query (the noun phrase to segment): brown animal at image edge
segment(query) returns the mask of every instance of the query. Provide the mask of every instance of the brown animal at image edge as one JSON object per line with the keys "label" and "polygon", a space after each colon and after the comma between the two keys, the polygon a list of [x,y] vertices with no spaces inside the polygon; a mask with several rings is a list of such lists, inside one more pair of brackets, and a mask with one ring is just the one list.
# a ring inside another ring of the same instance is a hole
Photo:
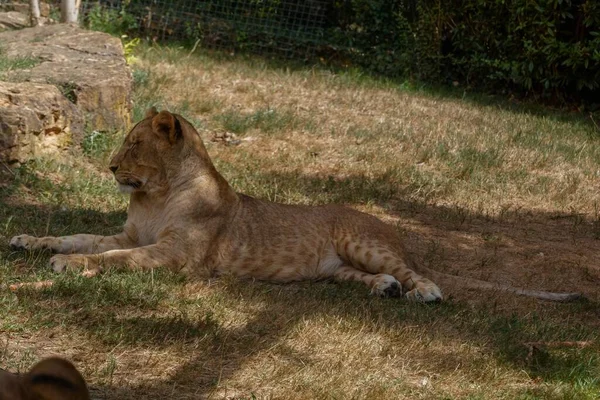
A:
{"label": "brown animal at image edge", "polygon": [[[27,235],[14,236],[10,241],[11,247],[21,249],[49,249],[59,254],[52,257],[49,263],[57,273],[69,269],[82,269],[85,275],[92,276],[112,266],[147,269],[163,266],[172,270],[203,277],[231,273],[242,278],[251,278],[276,282],[328,279],[361,281],[368,286],[373,294],[384,296],[404,296],[412,300],[429,302],[442,300],[442,293],[436,284],[416,272],[395,229],[370,215],[337,205],[312,206],[286,205],[260,200],[235,192],[215,168],[198,133],[190,123],[181,116],[153,108],[130,132],[110,165],[121,191],[130,195],[127,220],[122,233],[112,236],[81,234],[71,236],[38,238]],[[444,274],[421,267],[431,277],[452,282],[463,287],[506,291],[548,300],[565,301],[581,297],[575,293],[555,293],[527,290]]]}
{"label": "brown animal at image edge", "polygon": [[45,359],[34,365],[28,373],[24,374],[14,374],[0,369],[0,400],[90,400],[89,392],[85,381],[73,364],[66,360],[56,357]]}

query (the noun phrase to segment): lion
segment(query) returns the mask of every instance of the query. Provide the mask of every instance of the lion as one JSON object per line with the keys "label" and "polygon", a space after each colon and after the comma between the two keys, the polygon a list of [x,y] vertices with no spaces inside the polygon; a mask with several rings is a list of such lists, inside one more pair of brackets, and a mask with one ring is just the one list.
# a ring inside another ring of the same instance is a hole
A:
{"label": "lion", "polygon": [[[361,281],[377,296],[400,296],[420,302],[437,302],[443,299],[442,291],[434,282],[416,272],[400,238],[394,228],[371,215],[338,205],[307,206],[282,204],[261,200],[236,192],[215,168],[197,130],[181,115],[153,109],[131,129],[122,146],[110,162],[110,167],[121,191],[130,195],[127,219],[122,232],[113,236],[101,236],[86,234],[58,237],[14,236],[9,243],[13,249],[49,249],[56,253],[49,261],[55,272],[80,268],[86,276],[93,276],[112,266],[134,269],[151,269],[160,267],[201,277],[230,274],[240,277],[283,283],[305,280]],[[486,282],[470,280],[471,287],[497,287]],[[520,289],[498,287],[523,294]],[[466,280],[455,277],[463,285]]]}
{"label": "lion", "polygon": [[0,369],[0,400],[89,400],[90,396],[86,382],[80,373],[71,362],[61,358],[55,357],[51,357],[43,360],[34,365],[28,373],[24,374],[14,374]]}

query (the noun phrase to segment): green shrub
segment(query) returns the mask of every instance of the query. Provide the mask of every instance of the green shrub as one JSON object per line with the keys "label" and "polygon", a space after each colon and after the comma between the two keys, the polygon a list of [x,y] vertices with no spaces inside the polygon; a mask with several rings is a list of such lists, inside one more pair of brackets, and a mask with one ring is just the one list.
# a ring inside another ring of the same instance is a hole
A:
{"label": "green shrub", "polygon": [[539,95],[553,99],[592,98],[599,95],[600,81],[600,3],[596,0],[416,0],[403,1],[386,0],[353,0],[334,3],[334,18],[329,21],[332,39],[344,59],[380,74],[408,77],[435,83],[453,83],[495,91]]}
{"label": "green shrub", "polygon": [[96,4],[85,17],[85,23],[89,29],[105,32],[115,36],[120,36],[132,32],[139,27],[136,18],[126,10],[129,2],[125,0],[119,10],[105,7],[99,4]]}
{"label": "green shrub", "polygon": [[409,22],[404,14],[403,4],[397,1],[383,0],[351,0],[353,1],[340,2],[335,9],[334,20],[329,22],[334,25],[329,34],[331,44],[340,51],[344,59],[374,72],[388,76],[405,76],[409,74],[414,62],[413,56],[414,40]]}
{"label": "green shrub", "polygon": [[[575,1],[567,0],[539,0],[535,2],[527,0],[463,1],[446,1],[422,0],[420,9],[419,22],[429,21],[427,35],[437,38],[439,52],[437,59],[446,59],[431,77],[457,81],[463,84],[491,89],[538,93],[545,96],[560,97],[575,95],[586,95],[598,89],[600,84],[600,5],[594,0]],[[420,70],[429,71],[431,67],[426,59]],[[428,54],[434,54],[430,48]]]}

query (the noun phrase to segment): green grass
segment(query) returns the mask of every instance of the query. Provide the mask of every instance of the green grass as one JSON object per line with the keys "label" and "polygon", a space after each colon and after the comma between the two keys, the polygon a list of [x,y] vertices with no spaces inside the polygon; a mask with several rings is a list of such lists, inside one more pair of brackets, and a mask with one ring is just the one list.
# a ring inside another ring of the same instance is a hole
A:
{"label": "green grass", "polygon": [[[544,303],[512,296],[445,286],[446,302],[434,305],[411,304],[403,300],[372,298],[364,286],[356,283],[302,282],[285,286],[228,278],[204,281],[163,271],[112,271],[90,280],[73,273],[57,275],[48,270],[49,253],[10,251],[7,241],[16,234],[59,235],[78,233],[115,234],[126,220],[126,198],[118,192],[105,164],[123,139],[123,133],[85,133],[82,155],[59,159],[42,158],[0,175],[0,284],[54,279],[54,286],[43,289],[0,290],[0,366],[23,371],[49,352],[74,359],[93,389],[103,398],[250,398],[323,399],[328,398],[495,399],[597,399],[600,393],[600,349],[598,329],[597,260],[599,255],[597,175],[600,143],[592,127],[559,113],[515,111],[495,102],[483,104],[357,75],[274,67],[261,60],[193,54],[174,48],[141,48],[134,76],[134,121],[140,120],[151,105],[181,113],[198,128],[218,169],[239,192],[290,204],[342,203],[368,211],[395,225],[419,264],[459,275],[528,287],[584,291],[590,300],[567,304]],[[528,342],[587,341],[587,348],[561,346],[529,354]],[[236,147],[210,142],[212,130],[227,130],[247,139]]]}
{"label": "green grass", "polygon": [[77,103],[77,90],[78,88],[76,84],[72,82],[59,82],[61,83],[53,82],[48,82],[55,85],[63,95],[66,98],[71,102],[75,104]]}
{"label": "green grass", "polygon": [[0,72],[5,72],[20,69],[25,69],[32,68],[40,62],[36,58],[30,57],[8,57],[0,53]]}
{"label": "green grass", "polygon": [[246,114],[231,110],[218,114],[213,118],[226,130],[238,134],[243,134],[252,129],[256,129],[266,134],[270,134],[279,131],[296,128],[300,122],[295,119],[292,113],[282,112],[270,108],[265,109],[260,109],[250,114]]}
{"label": "green grass", "polygon": [[0,79],[6,79],[6,74],[13,71],[24,69],[29,69],[35,66],[40,62],[37,58],[33,57],[10,57],[5,54],[4,50],[0,46]]}
{"label": "green grass", "polygon": [[[439,346],[453,346],[454,342],[485,350],[500,370],[522,371],[541,384],[529,389],[499,389],[490,397],[489,390],[473,388],[468,398],[594,399],[599,389],[600,358],[597,349],[561,349],[542,352],[528,360],[525,344],[532,341],[597,340],[597,331],[586,315],[597,312],[596,303],[561,305],[547,304],[524,313],[506,314],[494,304],[479,304],[474,308],[465,303],[450,300],[438,306],[412,304],[392,299],[370,298],[361,284],[302,283],[283,286],[255,282],[247,283],[225,278],[209,291],[202,287],[200,294],[190,296],[186,288],[190,281],[180,276],[159,270],[152,272],[112,272],[95,279],[87,279],[74,274],[54,276],[45,267],[49,254],[44,252],[26,253],[8,252],[4,243],[0,269],[3,282],[33,281],[55,278],[55,286],[42,290],[22,289],[17,296],[9,292],[0,293],[0,330],[11,335],[25,335],[38,331],[68,332],[84,337],[98,349],[115,347],[149,348],[155,351],[191,347],[197,355],[185,366],[201,371],[208,358],[242,360],[268,348],[272,358],[289,357],[287,347],[277,344],[282,340],[316,330],[323,324],[343,333],[386,335],[390,343],[384,353],[393,355],[408,341],[417,339],[427,354]],[[123,222],[122,203],[107,202],[106,197],[119,197],[110,186],[99,185],[93,193],[87,193],[89,176],[82,176],[67,185],[54,183],[34,172],[65,173],[56,162],[41,162],[17,169],[15,180],[1,191],[3,199],[25,187],[40,201],[40,205],[15,208],[4,203],[0,209],[1,220],[11,219],[1,232],[4,238],[25,231],[40,234],[40,225],[56,235],[83,231],[107,233]],[[322,202],[340,197],[348,200],[347,191],[366,197],[352,199],[361,203],[369,195],[379,200],[383,195],[367,188],[333,185],[326,180],[303,183],[291,177],[278,181],[261,182],[260,176],[253,175],[237,185],[250,188],[250,181],[258,182],[257,195],[264,195],[267,186],[279,187],[280,192],[310,193],[314,190],[330,194]],[[443,375],[453,363],[467,363],[469,380],[486,381],[492,378],[488,361],[461,355],[459,349],[456,356],[428,359],[429,368]],[[108,356],[93,374],[95,385],[113,385],[120,368],[119,359]],[[23,369],[36,359],[29,350],[1,357],[7,367]],[[389,382],[380,386],[366,383],[356,395],[378,396],[389,391]],[[303,396],[324,396],[331,392],[321,387],[306,386],[301,389]],[[456,399],[463,396],[448,396],[423,389],[419,397]],[[250,319],[243,328],[229,329],[240,312]],[[96,210],[79,210],[80,198],[85,192]],[[130,389],[134,393],[163,393],[159,387]],[[419,394],[399,383],[391,386],[398,393]],[[193,392],[214,388],[217,383],[209,379]],[[308,354],[294,354],[297,363],[305,363],[312,357]],[[27,271],[15,271],[13,265],[27,265]],[[296,182],[293,187],[278,186],[278,182]],[[349,392],[338,388],[341,396]],[[69,210],[56,209],[66,204]],[[208,374],[217,379],[217,372]],[[301,200],[294,197],[289,202]]]}
{"label": "green grass", "polygon": [[85,132],[82,143],[82,149],[85,155],[89,156],[90,161],[96,163],[101,168],[105,168],[109,163],[111,158],[122,143],[126,134],[122,131],[104,132],[92,130]]}

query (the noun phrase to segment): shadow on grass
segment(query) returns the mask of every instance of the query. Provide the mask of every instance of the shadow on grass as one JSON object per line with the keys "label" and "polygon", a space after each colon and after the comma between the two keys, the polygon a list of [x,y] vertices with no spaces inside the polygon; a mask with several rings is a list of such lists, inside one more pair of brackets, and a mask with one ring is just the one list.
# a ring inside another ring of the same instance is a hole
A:
{"label": "shadow on grass", "polygon": [[[29,316],[30,326],[66,325],[83,333],[106,345],[135,344],[158,350],[169,344],[193,342],[194,354],[173,373],[168,381],[145,386],[118,388],[109,385],[97,388],[111,398],[157,398],[172,395],[174,386],[182,389],[180,398],[208,397],[226,379],[233,376],[253,356],[266,351],[289,351],[277,347],[281,340],[292,333],[302,321],[315,317],[364,322],[366,335],[379,329],[398,331],[415,326],[422,327],[423,341],[437,341],[450,344],[454,341],[473,343],[487,350],[501,362],[547,381],[571,383],[573,379],[588,379],[598,387],[596,373],[600,367],[597,345],[590,351],[546,353],[528,360],[524,343],[536,341],[587,340],[598,342],[597,320],[600,315],[598,304],[592,301],[571,304],[527,303],[533,310],[507,312],[493,296],[473,306],[468,299],[458,295],[439,305],[411,304],[399,299],[377,299],[369,296],[364,286],[356,284],[303,283],[284,285],[250,282],[225,282],[220,294],[227,303],[254,301],[268,306],[254,313],[247,323],[232,327],[223,326],[212,316],[212,306],[198,299],[192,315],[184,304],[174,312],[162,313],[160,306],[183,280],[178,276],[158,271],[154,273],[113,273],[94,279],[60,278],[54,287],[34,292],[24,292],[15,308]],[[407,201],[388,202],[403,195],[386,187],[386,176],[369,180],[357,175],[333,182],[326,178],[298,175],[272,174],[263,179],[287,183],[280,190],[295,190],[314,197],[325,192],[327,201],[345,203],[385,203],[388,212],[420,224],[436,235],[450,238],[448,242],[440,242],[435,252],[425,245],[430,242],[420,231],[408,232],[406,240],[423,262],[452,269],[445,264],[461,258],[466,263],[477,261],[481,255],[495,254],[500,259],[485,265],[474,265],[478,271],[502,267],[502,251],[507,260],[524,253],[536,254],[541,248],[548,254],[564,240],[564,227],[570,224],[569,220],[542,213],[521,218],[515,222],[495,220],[458,209],[451,209]],[[123,213],[105,214],[83,209],[69,210],[25,204],[7,206],[4,202],[12,192],[9,185],[0,194],[0,217],[10,216],[12,227],[5,229],[7,234],[20,234],[25,227],[44,226],[51,220],[50,234],[85,232],[101,234],[115,229],[115,225],[124,221]],[[542,276],[548,270],[538,270],[538,280],[564,280],[566,290],[583,282],[589,287],[597,287],[599,277],[580,272],[569,280],[562,275]],[[468,246],[457,246],[459,238],[471,233],[479,237],[483,231],[504,237],[498,246],[473,242]],[[439,354],[440,362],[429,367],[439,373],[452,372],[462,361],[446,354]],[[574,226],[589,253],[600,254],[600,248],[589,229]],[[310,361],[311,354],[297,354],[293,356]],[[527,275],[527,268],[520,267],[518,278]],[[8,252],[7,244],[2,244],[0,250]],[[570,240],[562,246],[574,246]]]}
{"label": "shadow on grass", "polygon": [[[140,387],[99,386],[95,388],[110,398],[158,398],[173,394],[173,387],[180,388],[176,398],[203,398],[209,395],[250,360],[263,352],[272,352],[302,361],[301,365],[311,364],[312,354],[295,351],[280,345],[281,340],[291,334],[301,322],[317,318],[328,320],[360,321],[362,335],[377,334],[383,329],[400,332],[417,326],[421,328],[423,342],[435,342],[449,345],[456,340],[477,345],[489,351],[501,362],[549,382],[573,383],[574,379],[597,380],[596,373],[600,363],[598,355],[595,351],[579,351],[556,354],[546,352],[528,360],[527,349],[523,344],[531,341],[558,340],[564,338],[585,340],[597,337],[591,328],[582,324],[545,322],[534,315],[523,316],[495,314],[493,306],[470,307],[466,304],[452,301],[437,305],[410,304],[398,299],[379,299],[368,296],[363,286],[356,284],[331,285],[327,283],[284,285],[261,283],[231,282],[222,289],[227,301],[259,302],[269,305],[240,327],[231,328],[220,326],[211,319],[210,314],[202,314],[180,318],[148,317],[117,318],[110,312],[98,313],[98,306],[93,303],[82,305],[97,310],[86,316],[77,311],[83,306],[72,301],[59,311],[44,308],[65,300],[64,293],[49,290],[35,301],[27,301],[30,314],[47,313],[47,318],[60,318],[65,315],[71,315],[64,323],[93,337],[103,344],[135,344],[159,350],[170,344],[189,344],[193,349],[193,357],[181,365],[167,381]],[[438,374],[455,373],[457,366],[466,363],[459,356],[445,351],[433,359],[428,368]],[[561,305],[563,314],[582,315],[581,309],[596,308],[596,304]],[[79,294],[73,293],[67,298],[87,301],[89,290],[84,283]],[[392,348],[390,354],[397,354]]]}
{"label": "shadow on grass", "polygon": [[524,98],[520,100],[508,96],[488,94],[471,89],[457,88],[439,85],[433,85],[413,83],[408,90],[434,98],[444,100],[456,100],[465,101],[474,105],[493,108],[510,112],[516,114],[524,114],[533,116],[546,118],[553,121],[572,124],[577,126],[589,128],[590,133],[595,133],[594,137],[600,136],[600,131],[599,122],[600,114],[597,109],[594,113],[586,112],[574,111],[574,104],[562,103],[563,108],[555,107],[550,107],[532,99]]}

